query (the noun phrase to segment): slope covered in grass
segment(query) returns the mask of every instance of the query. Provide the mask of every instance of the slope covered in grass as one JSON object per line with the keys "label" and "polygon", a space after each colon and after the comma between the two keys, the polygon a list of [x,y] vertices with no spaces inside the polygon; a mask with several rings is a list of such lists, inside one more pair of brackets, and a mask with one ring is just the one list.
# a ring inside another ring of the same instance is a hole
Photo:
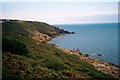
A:
{"label": "slope covered in grass", "polygon": [[[2,39],[5,39],[18,41],[18,43],[20,43],[26,46],[28,53],[23,55],[20,55],[20,52],[18,53],[6,50],[5,49],[2,53],[3,64],[2,68],[3,72],[2,71],[3,80],[5,79],[10,80],[16,79],[19,80],[23,79],[27,80],[34,79],[48,79],[46,78],[54,79],[58,78],[61,79],[66,78],[70,79],[71,78],[75,78],[79,79],[84,78],[88,79],[91,78],[102,78],[102,80],[107,80],[105,79],[111,80],[109,79],[113,80],[112,77],[94,69],[94,67],[84,61],[80,60],[78,56],[73,54],[68,54],[62,51],[55,47],[50,45],[51,44],[43,43],[39,42],[39,44],[37,44],[37,41],[33,39],[28,35],[32,35],[34,30],[36,30],[44,34],[51,36],[59,35],[60,34],[65,32],[60,32],[64,30],[51,26],[45,23],[38,22],[24,21],[5,21],[1,24],[3,24],[2,29],[3,27],[3,34]],[[19,48],[16,44],[15,47],[17,47]],[[10,46],[5,46],[5,48],[8,47]],[[4,42],[3,46],[5,44]],[[8,45],[10,44],[8,43],[7,43]],[[21,47],[20,48],[22,51]],[[14,45],[14,42],[13,43]]]}

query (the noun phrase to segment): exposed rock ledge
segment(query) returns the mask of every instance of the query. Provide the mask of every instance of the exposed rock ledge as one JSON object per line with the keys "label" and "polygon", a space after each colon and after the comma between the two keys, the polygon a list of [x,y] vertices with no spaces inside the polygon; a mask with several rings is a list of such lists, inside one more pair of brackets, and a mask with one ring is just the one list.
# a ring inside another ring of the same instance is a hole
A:
{"label": "exposed rock ledge", "polygon": [[81,60],[83,60],[90,64],[94,66],[94,68],[95,68],[99,71],[101,71],[106,74],[108,74],[114,77],[115,78],[116,78],[120,77],[119,72],[118,72],[120,69],[120,67],[111,63],[104,62],[96,59],[90,58],[85,56],[85,54],[80,54],[82,53],[72,50],[70,50],[66,48],[58,48],[61,50],[65,52],[70,54],[74,54],[79,56]]}
{"label": "exposed rock ledge", "polygon": [[41,42],[45,43],[53,38],[51,38],[51,37],[45,34],[41,33],[37,31],[35,31],[32,37],[33,39],[39,42]]}

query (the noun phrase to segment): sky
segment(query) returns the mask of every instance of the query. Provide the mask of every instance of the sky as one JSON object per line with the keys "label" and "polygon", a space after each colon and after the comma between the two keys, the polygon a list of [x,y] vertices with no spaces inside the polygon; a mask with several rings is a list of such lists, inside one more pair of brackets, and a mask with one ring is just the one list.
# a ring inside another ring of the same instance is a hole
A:
{"label": "sky", "polygon": [[0,0],[3,2],[119,2],[119,0]]}
{"label": "sky", "polygon": [[96,23],[117,22],[118,18],[118,3],[116,2],[2,2],[2,18],[9,19],[14,19],[27,20],[36,21],[45,22],[51,24],[74,24],[91,23]]}

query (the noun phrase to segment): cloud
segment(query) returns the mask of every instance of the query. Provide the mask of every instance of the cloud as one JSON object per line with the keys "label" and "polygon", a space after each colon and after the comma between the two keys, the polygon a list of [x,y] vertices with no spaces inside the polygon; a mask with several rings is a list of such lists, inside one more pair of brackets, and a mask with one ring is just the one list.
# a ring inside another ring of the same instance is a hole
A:
{"label": "cloud", "polygon": [[33,20],[45,22],[52,24],[76,23],[84,23],[103,22],[117,21],[117,3],[86,3],[24,3],[20,2],[22,3],[4,3],[3,6],[3,12],[2,18],[7,18],[18,19],[29,20]]}
{"label": "cloud", "polygon": [[73,24],[86,23],[100,23],[105,22],[103,23],[108,22],[117,22],[118,20],[118,14],[116,13],[110,13],[112,14],[109,13],[107,14],[101,14],[91,15],[87,16],[89,15],[85,16],[81,16],[67,17],[60,17],[50,18],[47,20],[46,21],[50,23],[57,24],[57,23],[60,24],[70,24],[68,23]]}

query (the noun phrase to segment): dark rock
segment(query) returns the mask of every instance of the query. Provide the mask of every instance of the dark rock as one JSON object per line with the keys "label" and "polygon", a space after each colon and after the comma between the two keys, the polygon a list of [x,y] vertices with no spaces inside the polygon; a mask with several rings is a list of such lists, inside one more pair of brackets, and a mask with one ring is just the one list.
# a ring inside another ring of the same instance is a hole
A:
{"label": "dark rock", "polygon": [[64,33],[68,34],[72,34],[68,31],[64,31]]}
{"label": "dark rock", "polygon": [[85,57],[89,57],[89,54],[84,54]]}
{"label": "dark rock", "polygon": [[80,53],[79,51],[79,55],[82,55],[81,51]]}
{"label": "dark rock", "polygon": [[80,49],[76,49],[76,51],[80,52]]}
{"label": "dark rock", "polygon": [[75,34],[75,32],[71,32],[71,34]]}
{"label": "dark rock", "polygon": [[[64,30],[64,33],[67,34],[75,34],[75,32],[71,32]],[[63,33],[63,32],[62,31],[62,33]]]}
{"label": "dark rock", "polygon": [[102,56],[102,54],[97,54],[97,56]]}

